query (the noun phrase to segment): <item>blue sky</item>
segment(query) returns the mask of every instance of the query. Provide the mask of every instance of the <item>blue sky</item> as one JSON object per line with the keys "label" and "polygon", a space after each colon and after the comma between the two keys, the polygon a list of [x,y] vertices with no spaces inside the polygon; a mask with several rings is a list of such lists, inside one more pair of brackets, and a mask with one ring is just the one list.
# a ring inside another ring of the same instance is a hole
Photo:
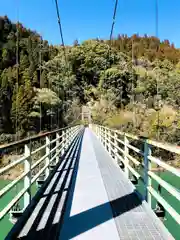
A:
{"label": "blue sky", "polygon": [[[59,4],[61,18],[65,43],[66,44],[72,44],[76,38],[80,42],[87,39],[99,37],[102,38],[109,38],[110,31],[112,20],[112,16],[115,0],[58,0]],[[22,22],[24,26],[36,31],[42,35],[44,39],[48,40],[50,43],[57,44],[61,43],[59,33],[57,22],[54,0],[1,0],[0,7],[0,15],[7,15],[13,21],[17,21],[18,17],[20,22]],[[129,35],[136,33],[142,34],[146,33],[149,35],[155,35],[155,0],[119,0],[119,4],[117,12],[116,22],[113,35],[115,36],[119,33],[125,33]],[[159,37],[162,39],[169,39],[170,41],[175,43],[175,46],[180,47],[180,0],[159,0]]]}

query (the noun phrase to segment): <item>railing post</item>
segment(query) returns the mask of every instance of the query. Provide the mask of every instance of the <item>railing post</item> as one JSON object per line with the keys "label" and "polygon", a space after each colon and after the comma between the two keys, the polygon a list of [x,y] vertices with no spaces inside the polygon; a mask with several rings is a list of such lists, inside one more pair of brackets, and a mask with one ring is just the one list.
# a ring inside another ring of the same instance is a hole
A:
{"label": "railing post", "polygon": [[98,137],[100,141],[101,143],[101,128],[98,124],[97,127]]}
{"label": "railing post", "polygon": [[27,188],[28,186],[28,189],[26,193],[24,195],[24,209],[30,204],[31,198],[31,160],[32,162],[31,155],[31,144],[27,145],[26,143],[24,151],[24,156],[25,154],[26,160],[24,162],[24,172],[28,174],[24,177],[24,187]]}
{"label": "railing post", "polygon": [[147,138],[144,142],[144,176],[145,192],[145,199],[149,204],[151,208],[151,197],[152,199],[151,195],[148,190],[148,186],[151,186],[151,178],[148,173],[149,170],[151,170],[151,163],[148,158],[151,154],[151,150],[150,146],[147,141]]}
{"label": "railing post", "polygon": [[56,148],[57,146],[56,151],[56,165],[59,161],[59,156],[60,158],[59,153],[60,155],[59,151],[60,145],[59,147],[60,143],[60,136],[58,132],[56,134]]}
{"label": "railing post", "polygon": [[105,128],[104,140],[105,142],[105,148],[107,151],[107,129]]}
{"label": "railing post", "polygon": [[99,128],[96,124],[96,133],[99,140],[100,138],[100,133]]}
{"label": "railing post", "polygon": [[69,146],[70,142],[71,128],[68,128],[67,137],[67,148]]}
{"label": "railing post", "polygon": [[68,127],[65,131],[65,149],[67,149],[68,145]]}
{"label": "railing post", "polygon": [[65,150],[65,130],[62,130],[62,145],[61,156],[64,154]]}
{"label": "railing post", "polygon": [[46,136],[46,152],[47,158],[46,156],[45,164],[48,165],[48,166],[45,171],[45,178],[46,180],[49,175],[50,169],[49,171],[50,159],[50,137],[48,136]]}
{"label": "railing post", "polygon": [[[72,134],[71,136],[72,132],[72,128],[69,128],[68,131],[68,145],[69,147],[71,140],[71,138]],[[75,131],[74,132],[75,134]]]}
{"label": "railing post", "polygon": [[67,128],[66,133],[66,150],[68,148],[69,140],[69,128]]}
{"label": "railing post", "polygon": [[105,147],[105,131],[104,127],[102,127],[101,134],[101,136],[102,140],[101,140],[104,147]]}
{"label": "railing post", "polygon": [[70,144],[72,139],[73,133],[75,134],[77,130],[75,128],[74,132],[72,128],[70,129],[69,138],[69,144]]}
{"label": "railing post", "polygon": [[101,143],[103,144],[103,137],[102,136],[103,134],[102,130],[102,126],[99,126],[100,138]]}
{"label": "railing post", "polygon": [[125,169],[125,173],[129,179],[129,167],[128,169],[129,162],[129,158],[127,157],[129,154],[129,148],[128,147],[129,141],[126,135],[124,133],[124,157]]}
{"label": "railing post", "polygon": [[103,141],[102,138],[103,140],[102,135],[102,127],[101,126],[97,127],[99,128],[100,142],[103,143]]}
{"label": "railing post", "polygon": [[104,140],[103,133],[103,127],[102,126],[98,126],[100,127],[100,140],[103,145],[104,145],[103,138]]}
{"label": "railing post", "polygon": [[72,141],[74,135],[75,136],[78,130],[78,129],[76,126],[75,128],[71,128],[70,130],[69,139],[69,145]]}
{"label": "railing post", "polygon": [[103,143],[106,150],[106,129],[104,127],[103,136]]}
{"label": "railing post", "polygon": [[116,163],[118,164],[118,158],[117,153],[118,155],[118,148],[117,150],[118,145],[118,141],[117,140],[118,136],[117,132],[114,132],[114,142],[115,146],[114,151],[114,158]]}
{"label": "railing post", "polygon": [[111,156],[111,131],[112,130],[108,129],[108,151]]}

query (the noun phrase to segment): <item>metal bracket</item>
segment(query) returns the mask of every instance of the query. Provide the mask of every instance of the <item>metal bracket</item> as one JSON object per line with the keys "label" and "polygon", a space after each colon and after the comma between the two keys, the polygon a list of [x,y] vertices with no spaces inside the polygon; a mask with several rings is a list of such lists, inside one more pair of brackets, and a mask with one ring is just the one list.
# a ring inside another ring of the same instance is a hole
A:
{"label": "metal bracket", "polygon": [[157,202],[156,206],[154,210],[154,211],[157,216],[163,220],[165,217],[165,210],[163,206],[159,203]]}
{"label": "metal bracket", "polygon": [[134,185],[136,185],[138,184],[138,178],[136,176],[132,175],[132,178],[131,176],[130,180]]}
{"label": "metal bracket", "polygon": [[10,212],[9,221],[13,224],[15,224],[20,217],[22,216],[23,212],[23,210],[11,210]]}

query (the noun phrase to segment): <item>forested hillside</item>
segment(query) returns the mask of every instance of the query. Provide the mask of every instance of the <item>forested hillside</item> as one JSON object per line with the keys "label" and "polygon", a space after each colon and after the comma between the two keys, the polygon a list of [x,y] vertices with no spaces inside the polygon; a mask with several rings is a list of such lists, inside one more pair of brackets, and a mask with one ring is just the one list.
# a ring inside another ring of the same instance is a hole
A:
{"label": "forested hillside", "polygon": [[180,130],[180,61],[180,50],[176,48],[166,40],[162,42],[154,37],[133,35],[133,37],[119,36],[110,42],[106,40],[87,40],[80,44],[76,40],[73,46],[65,46],[66,57],[62,46],[49,46],[47,41],[41,40],[41,36],[19,24],[19,73],[17,69],[17,25],[13,24],[7,17],[1,17],[0,22],[0,123],[1,142],[12,140],[17,134],[21,137],[30,134],[74,122],[80,118],[80,109],[81,105],[87,105],[91,108],[93,121],[99,123],[156,139],[159,130],[160,140],[179,144]]}
{"label": "forested hillside", "polygon": [[[42,129],[48,123],[46,111],[44,108],[47,103],[47,108],[49,107],[50,101],[48,103],[48,99],[43,98],[43,89],[40,93],[37,89],[44,87],[46,83],[43,77],[43,64],[54,58],[57,53],[57,49],[52,46],[49,46],[47,41],[42,41],[40,36],[37,33],[23,27],[23,25],[19,23],[18,25],[19,33],[17,31],[17,24],[12,23],[7,17],[1,17],[0,20],[0,124],[1,142],[8,140],[12,140],[15,134],[19,134],[22,138],[27,130],[27,132],[33,131],[38,132],[40,129],[39,118],[43,118],[42,125],[43,123]],[[39,115],[38,104],[39,106],[42,97],[42,116]],[[55,96],[50,91],[50,95]],[[17,67],[19,62],[19,68]],[[40,57],[40,52],[42,53]]]}
{"label": "forested hillside", "polygon": [[180,52],[179,50],[175,48],[173,43],[170,44],[169,40],[165,40],[161,42],[157,37],[144,35],[144,37],[141,37],[136,34],[134,34],[131,38],[127,37],[127,35],[118,35],[118,37],[111,42],[112,46],[113,46],[120,51],[125,53],[130,56],[132,55],[132,50],[133,48],[133,52],[134,58],[137,58],[144,57],[148,59],[152,62],[156,59],[163,60],[167,59],[168,60],[175,64],[179,61],[180,56]]}

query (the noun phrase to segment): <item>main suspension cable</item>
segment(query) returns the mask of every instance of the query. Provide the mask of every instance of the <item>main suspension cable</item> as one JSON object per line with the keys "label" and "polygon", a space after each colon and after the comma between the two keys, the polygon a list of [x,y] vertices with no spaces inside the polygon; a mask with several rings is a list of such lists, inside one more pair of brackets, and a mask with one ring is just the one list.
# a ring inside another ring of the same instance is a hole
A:
{"label": "main suspension cable", "polygon": [[55,0],[56,10],[57,15],[58,23],[60,34],[62,45],[64,53],[66,64],[67,62],[66,51],[64,41],[63,35],[62,26],[60,18],[59,6],[58,5],[58,0]]}
{"label": "main suspension cable", "polygon": [[112,41],[112,37],[115,23],[117,10],[118,2],[118,0],[116,0],[114,8],[113,16],[111,29],[110,36],[110,43]]}
{"label": "main suspension cable", "polygon": [[[58,4],[58,0],[55,0],[56,10],[58,21],[59,28],[61,40],[64,53],[65,61],[67,69],[67,74],[70,79],[69,65],[67,59],[66,50],[64,42],[62,27],[61,21],[60,18],[59,8]],[[66,97],[67,99],[66,92],[64,90],[64,85],[63,88],[63,98],[65,99],[62,99],[63,101],[62,105],[63,104],[64,104],[65,101],[65,113],[66,111],[66,107],[67,101]],[[63,107],[64,109],[64,106]]]}
{"label": "main suspension cable", "polygon": [[16,115],[15,126],[15,137],[17,142],[19,140],[18,131],[18,115],[19,117],[18,110],[18,98],[19,82],[19,11],[18,13],[18,18],[17,22],[16,31],[17,36],[16,39],[16,65],[17,69],[15,70],[17,70],[16,75],[16,108],[15,112],[16,110],[15,117]]}
{"label": "main suspension cable", "polygon": [[158,37],[159,23],[159,13],[158,4],[158,0],[155,0],[155,32],[157,39]]}
{"label": "main suspension cable", "polygon": [[[40,37],[39,48],[40,46],[39,59],[39,64],[40,70],[39,68],[40,72],[40,90],[42,87],[42,37]],[[40,114],[39,112],[40,116],[40,124],[39,129],[40,127],[40,134],[42,130],[42,104],[40,100]],[[41,89],[39,93],[41,94]]]}
{"label": "main suspension cable", "polygon": [[[117,10],[118,4],[118,0],[116,0],[113,13],[112,23],[110,33],[109,41],[110,43],[108,47],[108,58],[110,62],[111,63],[111,61],[110,57],[111,51],[112,39],[114,28],[116,17]],[[110,63],[110,67],[111,65]]]}
{"label": "main suspension cable", "polygon": [[[19,108],[18,94],[19,88],[19,55],[19,1],[17,1],[17,16],[16,33],[16,65],[17,69],[16,70],[16,83],[15,88],[16,100],[15,108],[16,106],[15,113],[15,141],[21,140],[20,139],[19,133],[20,135],[19,126],[19,120],[18,122],[19,116],[19,112],[18,114]],[[19,200],[12,208],[11,210],[14,211],[20,210],[20,205]],[[18,185],[19,184],[15,185],[15,194],[18,194]],[[17,146],[16,149],[16,155],[18,155],[19,154],[18,150],[19,150]]]}
{"label": "main suspension cable", "polygon": [[[159,71],[156,79],[156,90],[157,106],[157,140],[160,141],[160,103],[159,86]],[[155,31],[156,37],[158,40],[159,32],[159,11],[158,0],[155,0]],[[161,208],[161,206],[157,200],[156,206],[156,210],[160,210]],[[158,191],[161,196],[161,186],[162,185],[158,184]],[[158,173],[157,173],[160,178],[160,166],[157,164]],[[158,156],[159,158],[159,154],[160,152],[158,147],[158,149]],[[160,47],[157,47],[157,52],[159,48]]]}
{"label": "main suspension cable", "polygon": [[[160,112],[159,114],[160,108],[160,101],[159,97],[160,99],[159,92],[159,72],[158,75],[156,79],[156,90],[157,106],[157,139],[159,142],[160,134],[159,130],[160,120]],[[155,30],[156,38],[158,38],[159,32],[158,33],[159,27],[159,13],[158,4],[158,0],[155,0]],[[157,50],[158,52],[158,48],[157,46]]]}
{"label": "main suspension cable", "polygon": [[134,88],[134,68],[133,70],[134,64],[134,44],[133,35],[132,37],[132,52],[131,59],[132,57],[131,62],[132,71],[131,86],[131,97],[133,112],[133,127],[136,132],[136,108],[135,103]]}

